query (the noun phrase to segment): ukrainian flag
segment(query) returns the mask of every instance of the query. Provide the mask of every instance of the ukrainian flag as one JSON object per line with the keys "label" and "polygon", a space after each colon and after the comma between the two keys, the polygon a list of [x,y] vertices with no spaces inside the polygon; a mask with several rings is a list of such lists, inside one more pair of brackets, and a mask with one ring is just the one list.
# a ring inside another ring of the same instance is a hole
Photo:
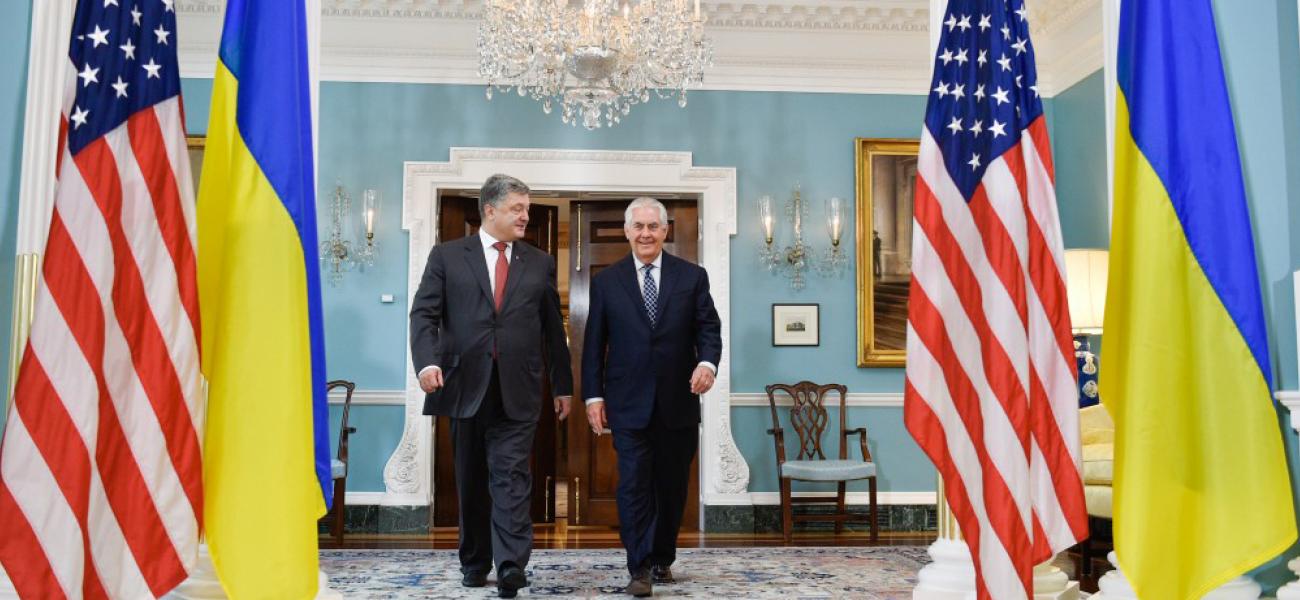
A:
{"label": "ukrainian flag", "polygon": [[198,270],[202,312],[203,370],[209,383],[204,462],[206,538],[221,582],[230,598],[312,598],[318,589],[317,521],[331,501],[330,466],[319,274],[316,260],[315,182],[306,8],[302,0],[228,0],[216,72],[198,205]]}
{"label": "ukrainian flag", "polygon": [[1282,553],[1298,536],[1282,436],[1271,395],[1271,369],[1250,220],[1210,0],[1124,0],[1120,15],[1114,201],[1108,289],[1103,341],[1102,398],[1116,424],[1114,492],[1115,548],[1121,566],[1140,598],[1194,599]]}

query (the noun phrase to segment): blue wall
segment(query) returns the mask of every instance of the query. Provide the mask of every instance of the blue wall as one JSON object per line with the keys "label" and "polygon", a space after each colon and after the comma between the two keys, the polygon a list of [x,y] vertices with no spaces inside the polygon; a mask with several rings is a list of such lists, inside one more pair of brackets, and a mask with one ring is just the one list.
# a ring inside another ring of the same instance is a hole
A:
{"label": "blue wall", "polygon": [[[755,254],[760,243],[754,201],[765,192],[782,198],[798,181],[812,202],[812,221],[821,223],[824,197],[854,198],[853,137],[917,137],[925,97],[733,92],[693,92],[686,110],[666,101],[638,107],[618,127],[590,132],[563,125],[555,115],[545,116],[535,102],[500,93],[489,103],[478,86],[350,83],[326,82],[321,89],[320,173],[322,206],[336,179],[352,190],[375,186],[383,197],[377,237],[384,258],[373,270],[348,275],[339,287],[326,286],[324,294],[330,376],[355,380],[361,389],[399,390],[405,385],[405,303],[380,304],[380,293],[405,298],[407,235],[400,230],[402,163],[408,160],[447,161],[450,146],[491,146],[690,151],[697,165],[738,168],[739,232],[733,241],[731,366],[734,392],[760,392],[768,382],[808,379],[846,383],[853,392],[902,392],[902,369],[860,369],[856,367],[855,290],[852,270],[837,279],[813,278],[805,292],[791,293],[785,281],[762,270]],[[903,430],[900,409],[851,409],[851,421],[869,428],[880,463],[883,490],[933,490],[933,469]],[[358,478],[349,486],[356,490],[382,491],[382,466],[400,436],[401,407],[358,407],[352,419],[359,431],[353,442]],[[815,302],[821,304],[822,346],[815,348],[772,348],[770,344],[770,304],[778,302]],[[746,407],[733,410],[737,443],[753,467],[753,491],[774,491],[766,409]],[[188,130],[205,132],[210,80],[185,80]]]}
{"label": "blue wall", "polygon": [[1051,115],[1054,164],[1056,168],[1056,189],[1065,246],[1069,248],[1106,248],[1109,244],[1107,205],[1106,132],[1103,73],[1099,70],[1053,97]]}
{"label": "blue wall", "polygon": [[[8,0],[0,4],[0,57],[6,57],[0,63],[0,133],[0,179],[0,196],[3,200],[3,208],[0,212],[0,283],[0,311],[0,397],[8,399],[9,379],[9,343],[13,295],[12,290],[16,245],[16,228],[23,139],[31,2],[27,0]],[[0,426],[2,428],[8,412],[0,409]],[[4,407],[5,400],[0,400],[0,408]]]}
{"label": "blue wall", "polygon": [[[1250,203],[1270,336],[1270,352],[1274,365],[1275,388],[1297,390],[1297,357],[1292,272],[1300,267],[1300,113],[1300,40],[1297,33],[1297,6],[1295,0],[1255,0],[1245,3],[1217,1],[1215,11],[1241,154],[1247,194]],[[1284,567],[1286,561],[1300,553],[1300,547],[1295,547],[1255,574],[1267,591],[1294,578]],[[1291,465],[1293,491],[1300,482],[1300,461],[1295,433],[1280,414]]]}

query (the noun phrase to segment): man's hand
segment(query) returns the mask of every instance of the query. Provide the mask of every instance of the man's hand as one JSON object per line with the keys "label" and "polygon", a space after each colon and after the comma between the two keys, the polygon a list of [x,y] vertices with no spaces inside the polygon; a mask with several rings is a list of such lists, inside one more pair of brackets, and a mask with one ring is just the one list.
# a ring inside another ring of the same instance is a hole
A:
{"label": "man's hand", "polygon": [[571,396],[559,396],[554,399],[555,410],[558,419],[562,421],[566,419],[570,412],[571,400]]}
{"label": "man's hand", "polygon": [[444,386],[443,373],[439,367],[435,366],[422,371],[419,375],[419,381],[421,389],[426,393],[431,393]]}
{"label": "man's hand", "polygon": [[699,365],[695,370],[690,380],[691,388],[691,392],[695,394],[703,394],[710,390],[713,385],[715,380],[715,376],[712,370],[703,365]]}
{"label": "man's hand", "polygon": [[594,402],[586,406],[587,416],[590,424],[594,433],[598,435],[607,427],[607,422],[605,412],[605,402]]}

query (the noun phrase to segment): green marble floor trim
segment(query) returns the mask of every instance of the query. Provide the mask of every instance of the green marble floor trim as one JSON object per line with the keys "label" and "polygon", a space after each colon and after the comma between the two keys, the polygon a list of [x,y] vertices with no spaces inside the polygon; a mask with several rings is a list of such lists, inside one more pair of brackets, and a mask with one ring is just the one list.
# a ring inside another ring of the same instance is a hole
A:
{"label": "green marble floor trim", "polygon": [[[346,507],[344,531],[349,534],[429,534],[429,506],[389,506],[367,505],[350,505]],[[328,527],[322,522],[318,528],[322,534],[328,532]]]}
{"label": "green marble floor trim", "polygon": [[[705,505],[704,510],[704,532],[709,533],[781,533],[781,516],[780,507],[776,505]],[[937,513],[934,504],[920,505],[878,505],[879,530],[883,531],[912,532],[937,530]],[[865,506],[849,506],[849,513],[862,515],[862,519],[845,523],[845,529],[852,531],[869,531],[869,509]],[[795,524],[795,531],[808,531],[833,530],[834,524],[830,522],[803,522]],[[795,511],[803,514],[832,512],[833,507],[807,506],[796,506]]]}
{"label": "green marble floor trim", "polygon": [[[429,532],[429,506],[396,506],[354,505],[346,507],[345,532],[351,534],[425,534]],[[705,505],[704,509],[704,532],[709,533],[779,533],[781,529],[780,507],[775,505]],[[882,505],[877,508],[881,531],[912,532],[937,530],[935,505]],[[853,531],[869,531],[868,509],[864,506],[850,506],[850,512],[862,515],[862,520],[846,522],[846,529]],[[796,524],[796,531],[816,531],[833,529],[833,523],[808,522]],[[795,509],[801,512],[827,512],[832,507],[800,506]],[[328,528],[322,523],[319,530],[324,534]]]}

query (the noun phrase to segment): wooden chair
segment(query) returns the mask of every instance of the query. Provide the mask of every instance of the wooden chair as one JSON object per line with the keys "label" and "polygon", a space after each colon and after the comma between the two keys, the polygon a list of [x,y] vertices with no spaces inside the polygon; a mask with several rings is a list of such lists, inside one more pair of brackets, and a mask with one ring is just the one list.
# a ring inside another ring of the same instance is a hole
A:
{"label": "wooden chair", "polygon": [[327,383],[327,394],[336,388],[342,388],[346,390],[341,416],[337,456],[331,460],[331,473],[334,485],[334,501],[330,511],[320,519],[327,524],[334,541],[341,544],[344,538],[344,530],[346,510],[346,482],[348,471],[349,436],[356,432],[356,428],[348,425],[350,407],[355,387],[354,382],[343,380],[334,380]]}
{"label": "wooden chair", "polygon": [[[820,385],[806,380],[793,385],[777,384],[766,386],[773,426],[768,432],[774,436],[780,485],[783,536],[787,544],[791,542],[794,521],[826,520],[834,522],[836,534],[843,532],[843,522],[855,519],[845,508],[846,481],[867,479],[869,487],[869,511],[871,538],[873,542],[878,540],[876,465],[872,461],[865,428],[847,429],[846,386],[838,384]],[[822,437],[829,423],[825,397],[831,392],[839,392],[839,456],[837,460],[828,460],[822,449]],[[794,402],[789,410],[790,423],[799,438],[799,451],[794,461],[786,459],[784,432],[780,424],[776,395],[778,391],[790,396]],[[838,492],[834,499],[815,497],[792,498],[791,488],[793,480],[810,481],[834,481],[838,483]],[[794,503],[834,504],[836,511],[830,514],[793,514]],[[858,460],[848,458],[848,437],[858,435],[862,459]]]}

